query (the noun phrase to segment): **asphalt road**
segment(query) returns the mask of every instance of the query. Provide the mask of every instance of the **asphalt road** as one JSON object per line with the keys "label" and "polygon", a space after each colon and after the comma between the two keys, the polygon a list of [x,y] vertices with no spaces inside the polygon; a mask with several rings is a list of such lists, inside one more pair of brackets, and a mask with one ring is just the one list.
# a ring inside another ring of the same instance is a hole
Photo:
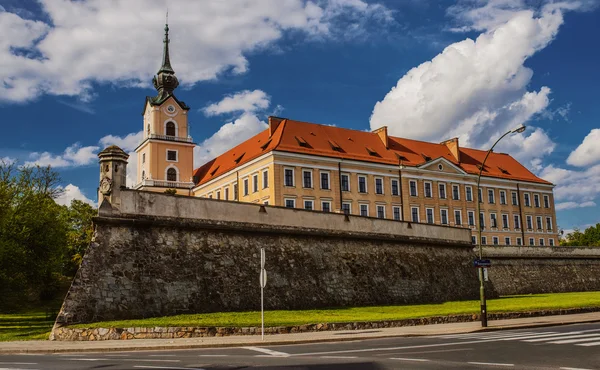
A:
{"label": "asphalt road", "polygon": [[407,337],[328,343],[259,347],[246,347],[164,351],[89,353],[38,355],[0,355],[0,370],[33,369],[215,369],[281,369],[285,370],[360,369],[372,370],[379,369],[493,369],[505,368],[522,369],[556,369],[569,370],[600,369],[600,323],[559,326],[533,329],[494,331],[469,334],[416,337]]}

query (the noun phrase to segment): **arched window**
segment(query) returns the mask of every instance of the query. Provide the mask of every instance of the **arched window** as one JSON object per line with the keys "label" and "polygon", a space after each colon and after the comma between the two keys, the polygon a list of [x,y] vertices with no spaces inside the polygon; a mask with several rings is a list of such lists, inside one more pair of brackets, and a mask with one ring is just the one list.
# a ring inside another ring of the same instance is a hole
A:
{"label": "arched window", "polygon": [[177,181],[177,171],[173,168],[169,168],[167,171],[167,181]]}
{"label": "arched window", "polygon": [[175,131],[176,131],[174,122],[168,122],[166,125],[166,135],[169,136],[175,136]]}
{"label": "arched window", "polygon": [[145,178],[145,171],[142,171],[141,178],[143,181]]}

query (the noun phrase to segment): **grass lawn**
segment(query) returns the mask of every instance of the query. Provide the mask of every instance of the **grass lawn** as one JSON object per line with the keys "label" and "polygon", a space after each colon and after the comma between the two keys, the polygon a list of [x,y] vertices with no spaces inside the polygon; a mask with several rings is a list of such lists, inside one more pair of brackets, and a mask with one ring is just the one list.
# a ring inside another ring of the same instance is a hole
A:
{"label": "grass lawn", "polygon": [[45,311],[41,310],[39,311],[32,311],[24,313],[12,314],[4,314],[0,313],[0,341],[33,340],[47,340],[54,323],[54,316],[48,317]]}
{"label": "grass lawn", "polygon": [[[265,311],[265,326],[286,326],[317,323],[396,320],[436,316],[467,314],[479,313],[479,301],[459,301],[425,305],[389,306],[338,308],[314,310]],[[116,321],[77,325],[72,326],[81,328],[114,327],[199,326],[260,326],[260,311],[236,312],[183,315],[135,320]],[[582,292],[578,293],[542,294],[504,297],[488,301],[488,313],[511,312],[567,308],[594,307],[600,308],[600,292]],[[53,318],[48,318],[43,310],[14,314],[0,314],[0,341],[47,339],[53,324]]]}
{"label": "grass lawn", "polygon": [[[323,323],[396,320],[425,317],[479,313],[479,300],[471,301],[448,302],[440,304],[396,306],[387,306],[338,308],[314,310],[281,310],[265,312],[265,326],[286,326],[317,323]],[[112,327],[153,327],[158,326],[169,327],[184,326],[188,327],[199,326],[234,326],[238,327],[253,326],[260,326],[260,311],[235,312],[182,315],[134,320],[115,321],[78,325],[72,326],[83,328]],[[600,307],[600,292],[580,292],[576,293],[542,294],[504,297],[488,301],[488,312],[511,312],[550,309],[590,307]]]}

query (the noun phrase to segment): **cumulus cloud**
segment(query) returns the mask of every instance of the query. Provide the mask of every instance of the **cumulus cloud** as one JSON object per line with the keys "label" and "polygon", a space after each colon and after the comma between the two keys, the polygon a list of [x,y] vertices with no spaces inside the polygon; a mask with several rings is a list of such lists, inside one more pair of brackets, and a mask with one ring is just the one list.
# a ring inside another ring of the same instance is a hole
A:
{"label": "cumulus cloud", "polygon": [[122,149],[127,152],[131,152],[142,142],[143,136],[143,130],[138,132],[132,133],[126,135],[122,137],[113,135],[109,135],[102,137],[99,141],[100,146],[103,148],[112,145],[116,145]]}
{"label": "cumulus cloud", "polygon": [[260,120],[256,115],[249,113],[245,113],[238,118],[231,122],[225,124],[213,135],[194,148],[194,166],[198,167],[251,137],[262,131],[268,127],[266,123]]}
{"label": "cumulus cloud", "polygon": [[203,111],[205,115],[210,116],[236,112],[253,112],[266,109],[270,104],[270,98],[263,90],[245,90],[225,97],[220,102],[212,104],[204,108]]}
{"label": "cumulus cloud", "polygon": [[[524,65],[527,59],[548,45],[555,37],[563,21],[563,10],[577,7],[574,1],[561,7],[558,3],[548,4],[538,11],[525,9],[525,4],[519,0],[487,1],[483,6],[473,7],[473,2],[466,2],[449,10],[464,26],[464,30],[483,31],[475,40],[467,39],[450,45],[432,59],[412,69],[404,75],[384,98],[375,105],[370,121],[372,130],[386,125],[392,135],[432,141],[438,141],[457,136],[465,146],[489,148],[500,135],[545,111],[550,103],[550,88],[545,86],[536,91],[526,91],[534,71]],[[552,152],[555,144],[543,128],[533,128],[520,135],[514,135],[499,144],[498,150],[507,151],[528,165],[539,163],[538,159]]]}
{"label": "cumulus cloud", "polygon": [[584,139],[582,143],[571,153],[567,159],[567,163],[571,165],[581,167],[600,162],[600,129],[592,129],[588,135]]}
{"label": "cumulus cloud", "polygon": [[96,207],[96,203],[83,194],[80,188],[72,184],[70,184],[61,189],[63,190],[61,195],[54,200],[57,204],[69,206],[73,200],[79,200],[89,204]]}
{"label": "cumulus cloud", "polygon": [[554,195],[557,201],[564,202],[575,202],[578,204],[586,204],[586,206],[591,206],[590,202],[594,202],[600,193],[600,165],[596,165],[583,170],[571,170],[549,165],[541,171],[540,176],[556,184],[554,191]]}
{"label": "cumulus cloud", "polygon": [[147,86],[161,61],[164,15],[167,4],[172,16],[170,20],[172,60],[175,70],[183,77],[183,84],[190,86],[199,81],[214,79],[223,72],[244,73],[250,68],[245,54],[258,49],[269,47],[291,32],[305,35],[310,39],[331,39],[360,33],[370,25],[377,26],[392,19],[390,11],[384,5],[370,4],[363,0],[238,0],[216,1],[160,0],[153,1],[135,0],[87,0],[77,1],[55,0],[38,0],[48,21],[31,20],[10,12],[0,12],[0,81],[0,99],[15,102],[31,100],[42,94],[77,96],[81,101],[88,101],[94,96],[93,83],[115,83],[128,86]]}
{"label": "cumulus cloud", "polygon": [[554,207],[558,210],[564,210],[578,208],[592,207],[596,206],[596,203],[592,201],[587,201],[589,202],[576,203],[578,202],[565,202],[557,203]]}
{"label": "cumulus cloud", "polygon": [[55,168],[76,167],[88,165],[96,161],[97,157],[98,146],[88,146],[82,147],[78,142],[64,149],[66,150],[61,154],[57,155],[47,152],[34,152],[29,155],[30,160],[25,162],[25,165],[51,166]]}

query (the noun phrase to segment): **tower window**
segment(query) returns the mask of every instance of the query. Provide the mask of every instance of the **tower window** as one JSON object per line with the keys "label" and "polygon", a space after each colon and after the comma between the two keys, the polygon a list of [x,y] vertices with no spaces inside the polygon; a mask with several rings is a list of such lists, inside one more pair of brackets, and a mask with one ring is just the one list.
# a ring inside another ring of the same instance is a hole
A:
{"label": "tower window", "polygon": [[177,181],[177,171],[173,168],[169,168],[167,171],[167,181]]}
{"label": "tower window", "polygon": [[141,178],[143,181],[145,178],[145,171],[142,171]]}
{"label": "tower window", "polygon": [[166,125],[166,135],[169,136],[175,136],[175,126],[174,122],[168,122]]}
{"label": "tower window", "polygon": [[177,161],[177,151],[173,150],[167,150],[167,160],[170,161]]}

